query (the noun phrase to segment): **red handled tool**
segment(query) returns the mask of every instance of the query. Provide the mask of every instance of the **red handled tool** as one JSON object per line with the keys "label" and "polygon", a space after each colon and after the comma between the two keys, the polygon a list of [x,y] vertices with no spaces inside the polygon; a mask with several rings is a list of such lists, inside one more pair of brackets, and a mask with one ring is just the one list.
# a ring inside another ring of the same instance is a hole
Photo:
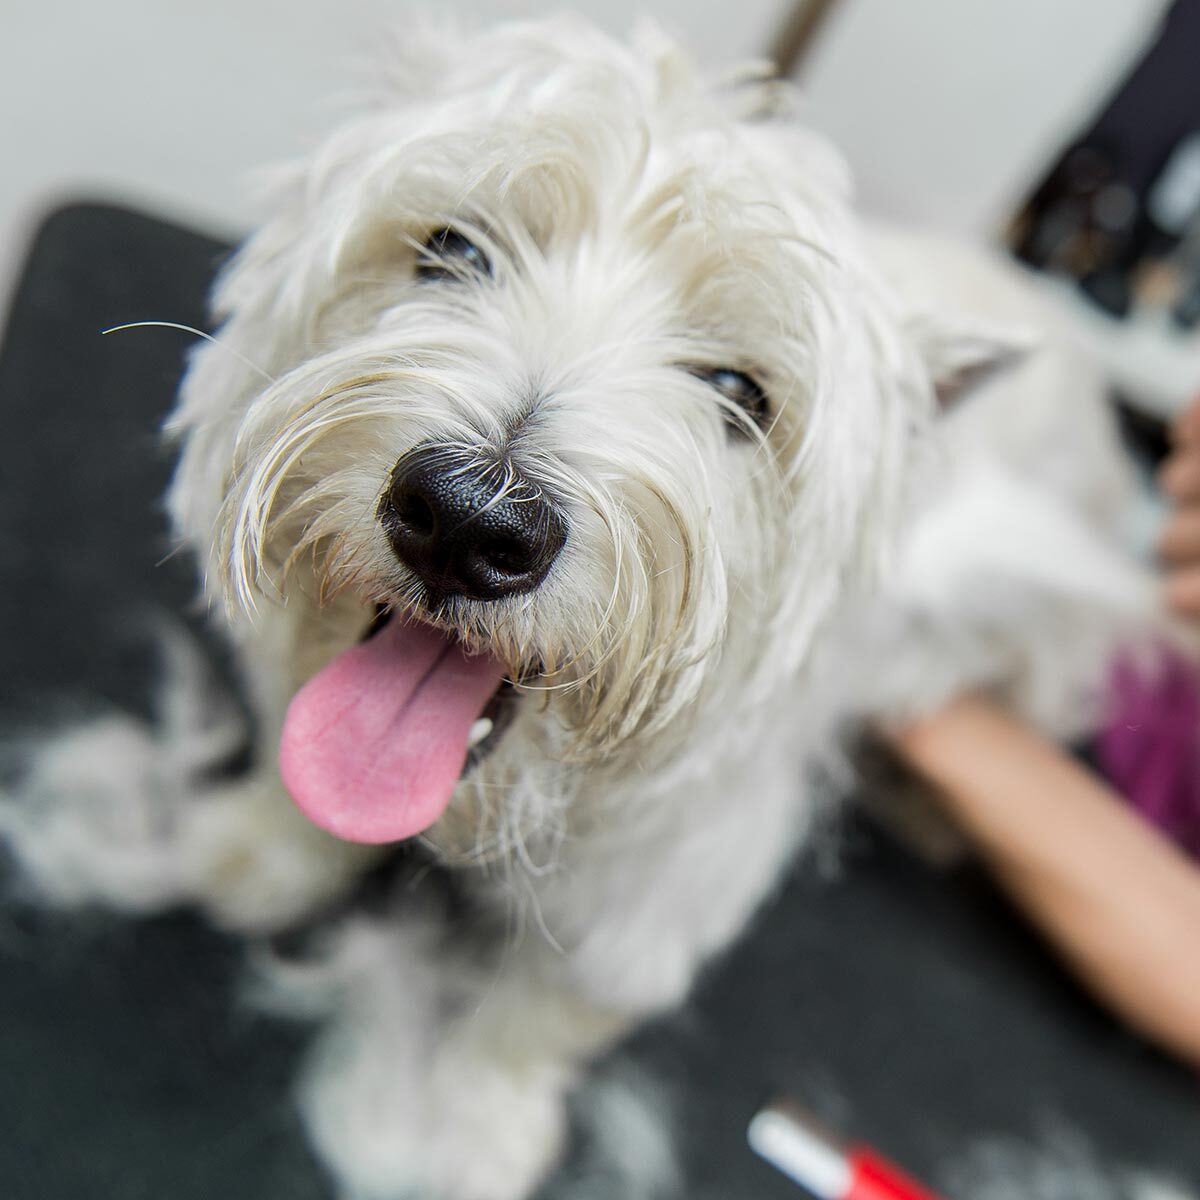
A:
{"label": "red handled tool", "polygon": [[790,1099],[779,1099],[765,1106],[752,1118],[747,1135],[751,1149],[820,1200],[940,1200],[936,1196],[869,1148],[861,1145],[846,1145]]}

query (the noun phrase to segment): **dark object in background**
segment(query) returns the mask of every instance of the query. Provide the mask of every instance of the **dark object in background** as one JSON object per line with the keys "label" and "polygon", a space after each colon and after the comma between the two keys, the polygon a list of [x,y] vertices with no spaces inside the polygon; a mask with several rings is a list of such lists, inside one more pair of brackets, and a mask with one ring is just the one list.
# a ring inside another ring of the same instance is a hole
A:
{"label": "dark object in background", "polygon": [[782,20],[771,41],[768,57],[782,77],[794,76],[801,72],[814,46],[839,0],[795,0]]}
{"label": "dark object in background", "polygon": [[1140,302],[1177,311],[1176,323],[1190,329],[1195,301],[1186,301],[1200,286],[1200,254],[1179,254],[1185,243],[1200,235],[1200,91],[1200,0],[1174,0],[1154,43],[1116,90],[1094,122],[1064,152],[1011,223],[1007,240],[1017,258],[1034,268],[1074,278],[1089,300],[1111,315],[1123,318]]}
{"label": "dark object in background", "polygon": [[1181,331],[1193,331],[1200,325],[1200,221],[1195,221],[1180,255],[1185,266],[1184,274],[1185,278],[1171,312],[1171,317],[1175,327]]}

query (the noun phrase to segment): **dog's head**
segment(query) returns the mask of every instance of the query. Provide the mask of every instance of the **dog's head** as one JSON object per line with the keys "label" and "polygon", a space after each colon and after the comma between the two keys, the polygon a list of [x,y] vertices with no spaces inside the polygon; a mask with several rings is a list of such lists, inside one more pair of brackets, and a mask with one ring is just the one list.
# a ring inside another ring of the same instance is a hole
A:
{"label": "dog's head", "polygon": [[423,37],[405,54],[401,83],[281,182],[276,216],[240,251],[217,292],[224,344],[197,355],[174,426],[186,439],[171,505],[182,534],[201,549],[226,607],[290,629],[281,652],[301,678],[331,659],[300,694],[284,736],[292,791],[332,787],[328,772],[371,776],[356,800],[301,799],[319,820],[348,836],[379,840],[408,835],[439,817],[472,736],[482,740],[460,795],[503,796],[497,785],[567,758],[613,772],[669,754],[702,723],[737,730],[800,668],[812,639],[843,595],[875,570],[932,391],[918,352],[862,258],[839,160],[789,115],[780,85],[753,73],[707,88],[680,52],[649,35],[629,49],[574,21],[511,27],[476,38]]}

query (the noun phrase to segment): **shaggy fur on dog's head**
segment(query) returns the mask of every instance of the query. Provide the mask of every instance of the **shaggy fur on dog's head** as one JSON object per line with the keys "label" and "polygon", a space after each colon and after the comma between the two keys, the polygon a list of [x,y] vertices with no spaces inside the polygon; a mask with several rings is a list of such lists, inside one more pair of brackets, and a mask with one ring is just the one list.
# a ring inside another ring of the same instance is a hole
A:
{"label": "shaggy fur on dog's head", "polygon": [[[274,216],[230,264],[216,296],[224,343],[260,365],[267,379],[219,346],[200,350],[172,427],[185,443],[170,503],[178,528],[207,560],[210,588],[237,625],[254,614],[294,669],[293,688],[330,654],[359,638],[378,604],[417,615],[500,657],[527,693],[516,727],[459,791],[476,799],[550,791],[544,773],[566,757],[600,763],[609,775],[663,761],[702,723],[714,737],[743,736],[779,696],[839,600],[878,569],[932,391],[918,345],[862,258],[840,161],[793,118],[782,86],[754,72],[708,88],[680,52],[650,32],[628,49],[576,21],[509,27],[472,38],[409,35],[397,86],[282,180]],[[509,599],[433,601],[394,555],[376,514],[396,462],[431,440],[495,462],[498,490],[508,471],[554,499],[570,525],[566,547],[537,591]],[[449,228],[483,251],[489,270],[455,259],[424,280],[417,269],[437,254],[430,235]],[[743,411],[703,376],[724,367],[751,377],[767,398],[764,411]]]}

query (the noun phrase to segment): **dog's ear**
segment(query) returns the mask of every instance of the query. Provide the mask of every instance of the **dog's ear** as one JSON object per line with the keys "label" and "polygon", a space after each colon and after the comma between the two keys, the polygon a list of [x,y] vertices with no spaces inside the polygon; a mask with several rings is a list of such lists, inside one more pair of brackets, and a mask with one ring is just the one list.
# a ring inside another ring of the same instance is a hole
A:
{"label": "dog's ear", "polygon": [[986,322],[973,322],[967,319],[951,320],[922,316],[909,322],[909,331],[934,384],[939,410],[945,410],[955,405],[982,384],[1021,364],[1039,345],[1039,337],[1029,328]]}

